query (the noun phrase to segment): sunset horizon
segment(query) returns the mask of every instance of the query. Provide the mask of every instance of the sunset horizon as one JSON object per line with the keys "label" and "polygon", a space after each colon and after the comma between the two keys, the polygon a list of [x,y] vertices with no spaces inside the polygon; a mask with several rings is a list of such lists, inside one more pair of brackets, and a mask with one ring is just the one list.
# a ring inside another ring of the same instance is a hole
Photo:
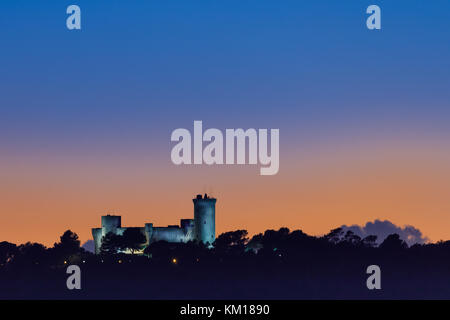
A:
{"label": "sunset horizon", "polygon": [[[218,198],[217,211],[217,233],[246,228],[251,235],[285,226],[292,230],[299,229],[311,235],[322,235],[342,225],[361,225],[377,219],[390,221],[400,227],[411,225],[418,229],[432,242],[447,240],[447,220],[443,216],[450,204],[444,197],[444,192],[450,184],[450,174],[444,175],[436,169],[446,165],[449,153],[435,145],[424,154],[403,142],[397,146],[393,145],[388,153],[386,147],[380,152],[381,147],[374,142],[369,151],[359,146],[349,155],[345,149],[337,147],[326,150],[318,148],[304,149],[304,156],[298,156],[298,162],[303,165],[300,169],[296,163],[290,163],[281,146],[281,171],[274,177],[258,176],[258,168],[245,166],[201,167],[184,168],[166,164],[167,170],[178,175],[180,181],[175,185],[164,177],[165,172],[151,170],[151,161],[147,164],[142,161],[126,168],[117,160],[100,159],[101,164],[94,168],[91,161],[89,171],[79,174],[84,161],[62,165],[52,164],[50,172],[49,163],[39,165],[42,169],[32,175],[21,169],[19,179],[3,175],[4,181],[8,181],[8,189],[1,191],[5,198],[1,204],[3,212],[9,212],[9,223],[1,226],[2,240],[16,243],[39,242],[51,247],[62,232],[69,229],[77,233],[83,242],[92,239],[89,229],[98,224],[99,217],[110,212],[120,213],[127,225],[139,225],[149,220],[162,227],[177,222],[178,218],[192,215],[192,197],[199,193],[210,193]],[[233,176],[237,173],[246,183],[235,183]],[[25,191],[29,200],[17,206]],[[202,182],[190,183],[200,176]],[[142,159],[150,159],[151,155],[145,155]],[[32,221],[26,220],[28,216],[33,217]],[[282,184],[285,189],[277,191]],[[426,166],[427,170],[417,170]],[[13,192],[20,189],[20,194]]]}
{"label": "sunset horizon", "polygon": [[[99,310],[103,319],[107,312],[142,310],[147,317],[174,319],[276,319],[282,312],[291,313],[281,319],[301,318],[309,301],[316,317],[325,309],[336,314],[338,300],[450,300],[450,0],[346,1],[318,0],[135,1],[113,0],[1,0],[0,11],[0,300],[98,300],[88,308]],[[317,305],[316,300],[331,300],[330,308]],[[121,307],[117,300],[140,300]],[[366,305],[363,310],[383,310],[377,305]],[[64,310],[87,310],[72,304]],[[359,310],[348,303],[343,310]]]}

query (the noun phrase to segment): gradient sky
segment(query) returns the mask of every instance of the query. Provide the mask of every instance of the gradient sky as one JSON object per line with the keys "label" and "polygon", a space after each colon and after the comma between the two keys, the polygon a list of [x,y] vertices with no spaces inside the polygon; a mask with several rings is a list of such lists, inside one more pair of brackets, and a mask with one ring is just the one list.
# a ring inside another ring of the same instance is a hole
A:
{"label": "gradient sky", "polygon": [[[100,226],[100,216],[111,210],[123,215],[124,226],[143,226],[147,221],[162,226],[193,216],[192,198],[198,193],[211,191],[217,198],[217,232],[247,228],[251,234],[283,226],[318,235],[343,224],[363,224],[376,218],[387,219],[400,226],[409,224],[418,228],[433,241],[450,238],[450,4],[449,0],[367,1],[285,1],[265,0],[189,1],[3,0],[0,8],[0,239],[18,243],[34,240],[51,246],[67,228],[79,233],[82,242],[91,238],[90,228]],[[194,120],[202,120],[205,128],[280,128],[280,170],[277,176],[259,176],[259,166],[174,166],[170,160],[170,133],[177,128],[192,128]],[[369,4],[378,4],[382,10],[382,31],[369,31],[365,25],[365,10]],[[68,31],[65,25],[66,7],[71,4],[80,5],[82,13],[82,31]]]}

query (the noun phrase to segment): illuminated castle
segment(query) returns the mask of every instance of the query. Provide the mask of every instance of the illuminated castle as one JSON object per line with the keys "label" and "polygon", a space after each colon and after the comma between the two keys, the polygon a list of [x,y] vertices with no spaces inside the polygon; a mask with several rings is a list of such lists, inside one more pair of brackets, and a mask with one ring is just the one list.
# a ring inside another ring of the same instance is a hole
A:
{"label": "illuminated castle", "polygon": [[146,245],[158,241],[162,240],[170,242],[177,242],[200,241],[211,244],[215,241],[215,207],[216,199],[208,197],[206,193],[203,198],[200,194],[193,200],[194,206],[194,219],[181,219],[180,226],[176,225],[170,225],[166,227],[154,227],[152,223],[146,223],[144,227],[121,227],[121,216],[111,215],[101,216],[101,228],[93,228],[92,233],[95,245],[95,253],[99,255],[102,242],[102,238],[108,233],[122,235],[125,230],[131,228],[138,229],[146,238]]}

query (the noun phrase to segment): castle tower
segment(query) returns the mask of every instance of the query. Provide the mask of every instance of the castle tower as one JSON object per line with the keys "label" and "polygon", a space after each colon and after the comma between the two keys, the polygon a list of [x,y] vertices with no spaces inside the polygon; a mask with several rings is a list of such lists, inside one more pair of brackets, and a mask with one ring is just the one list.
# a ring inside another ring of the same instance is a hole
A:
{"label": "castle tower", "polygon": [[106,216],[102,216],[101,219],[101,228],[93,228],[92,231],[95,247],[95,253],[98,254],[100,253],[101,243],[102,245],[102,238],[109,232],[113,232],[111,233],[117,234],[117,229],[121,227],[121,216],[116,216],[108,215]]}
{"label": "castle tower", "polygon": [[122,227],[121,226],[121,216],[109,215],[104,216],[101,217],[102,235],[102,237],[106,235],[107,233],[111,232],[115,234],[117,234],[117,229]]}
{"label": "castle tower", "polygon": [[194,206],[194,212],[195,234],[195,238],[197,241],[201,241],[206,244],[207,243],[212,244],[215,240],[215,210],[216,198],[209,198],[206,193],[202,199],[202,195],[198,195],[194,200],[193,198]]}

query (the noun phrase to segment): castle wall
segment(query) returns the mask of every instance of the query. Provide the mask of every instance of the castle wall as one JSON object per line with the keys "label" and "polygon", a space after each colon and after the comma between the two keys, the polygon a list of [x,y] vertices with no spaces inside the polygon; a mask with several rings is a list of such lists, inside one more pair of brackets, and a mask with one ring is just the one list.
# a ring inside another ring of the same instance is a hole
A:
{"label": "castle wall", "polygon": [[95,250],[95,254],[99,254],[100,252],[101,243],[102,239],[102,228],[94,228],[93,230],[92,228],[92,233],[94,241]]}
{"label": "castle wall", "polygon": [[146,235],[145,227],[121,227],[116,229],[116,233],[114,234],[120,235],[124,235],[122,234],[126,231],[124,230],[131,229],[139,229],[140,232],[144,235]]}
{"label": "castle wall", "polygon": [[178,227],[154,227],[153,230],[152,239],[151,237],[151,242],[161,241],[174,242],[186,242],[190,240],[193,240],[193,233],[187,233],[186,234],[185,229]]}

